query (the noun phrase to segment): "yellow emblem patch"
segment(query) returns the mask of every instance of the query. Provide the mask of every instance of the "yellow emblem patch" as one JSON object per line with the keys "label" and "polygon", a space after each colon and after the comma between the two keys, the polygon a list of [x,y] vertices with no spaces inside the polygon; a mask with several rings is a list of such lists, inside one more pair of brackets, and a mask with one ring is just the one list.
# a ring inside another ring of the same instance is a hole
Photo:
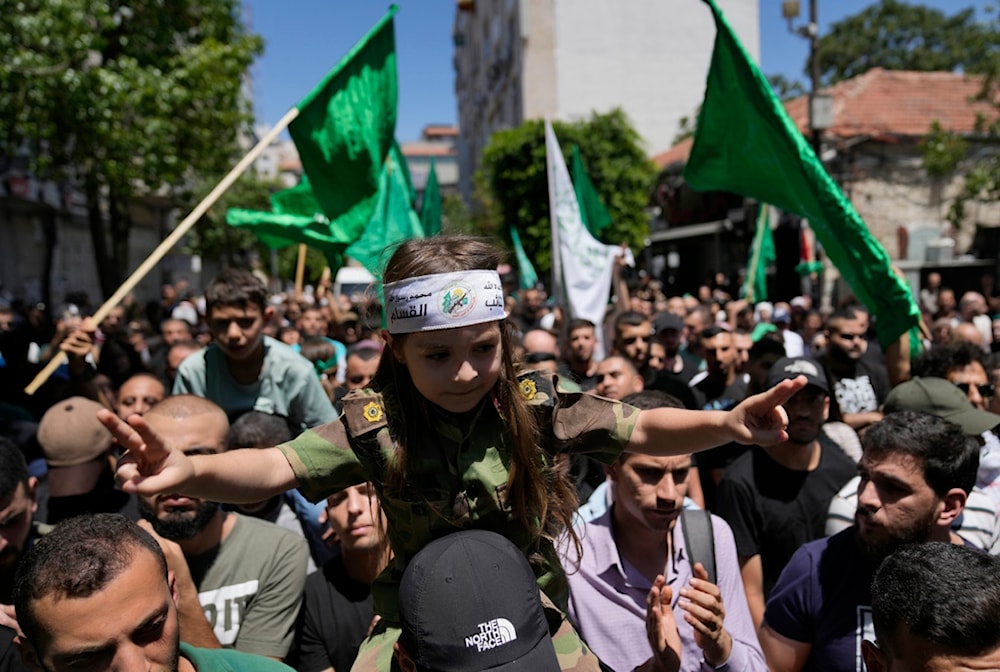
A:
{"label": "yellow emblem patch", "polygon": [[534,399],[536,397],[537,391],[536,383],[530,379],[524,379],[519,383],[519,387],[522,397],[529,401]]}
{"label": "yellow emblem patch", "polygon": [[383,416],[383,409],[379,403],[372,401],[365,405],[363,410],[363,414],[366,420],[370,423],[379,422]]}

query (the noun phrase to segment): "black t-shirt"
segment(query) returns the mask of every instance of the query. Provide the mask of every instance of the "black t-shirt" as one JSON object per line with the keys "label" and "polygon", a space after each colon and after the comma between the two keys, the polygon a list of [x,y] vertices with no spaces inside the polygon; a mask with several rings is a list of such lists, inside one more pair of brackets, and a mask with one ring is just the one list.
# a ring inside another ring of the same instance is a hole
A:
{"label": "black t-shirt", "polygon": [[16,646],[13,642],[16,632],[12,629],[5,626],[0,626],[0,672],[27,672],[27,669],[22,662]]}
{"label": "black t-shirt", "polygon": [[827,372],[832,384],[831,401],[835,403],[841,417],[845,414],[850,414],[878,410],[884,402],[890,390],[890,385],[886,366],[865,357],[854,362],[853,367],[833,366],[828,362]]}
{"label": "black t-shirt", "polygon": [[317,672],[330,668],[337,670],[350,670],[374,616],[370,585],[356,582],[348,575],[341,556],[337,556],[325,564],[322,569],[307,577],[295,641],[293,666],[300,672]]}
{"label": "black t-shirt", "polygon": [[781,571],[793,554],[802,544],[825,536],[825,524],[831,499],[856,473],[856,466],[837,445],[821,434],[819,438],[822,451],[818,467],[811,471],[791,470],[778,463],[762,448],[756,446],[733,462],[719,483],[717,513],[729,523],[733,531],[738,553],[741,557],[761,556],[765,597],[769,594]]}
{"label": "black t-shirt", "polygon": [[723,382],[706,376],[701,378],[697,377],[692,379],[691,388],[697,402],[697,408],[705,410],[728,410],[736,406],[746,397],[747,383],[744,375],[737,375],[732,383],[727,385]]}

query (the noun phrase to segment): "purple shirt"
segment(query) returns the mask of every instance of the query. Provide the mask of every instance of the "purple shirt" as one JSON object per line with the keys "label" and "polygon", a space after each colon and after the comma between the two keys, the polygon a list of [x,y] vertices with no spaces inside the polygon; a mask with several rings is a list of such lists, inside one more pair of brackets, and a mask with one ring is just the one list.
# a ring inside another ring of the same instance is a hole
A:
{"label": "purple shirt", "polygon": [[[616,671],[626,672],[642,664],[653,655],[646,634],[646,596],[653,583],[620,556],[612,534],[611,510],[600,517],[577,528],[583,549],[579,570],[574,572],[575,556],[572,550],[563,548],[563,564],[567,571],[570,587],[570,614],[582,637],[602,661]],[[726,615],[724,624],[733,641],[731,654],[726,669],[743,672],[766,672],[767,668],[755,632],[744,592],[732,531],[722,518],[712,515],[718,580]],[[678,606],[680,589],[688,584],[693,575],[679,520],[672,533],[673,558],[666,563],[664,574],[673,591],[673,610],[683,646],[679,672],[710,672],[714,669],[704,661],[702,652],[695,642],[693,628],[683,618],[684,611]]]}

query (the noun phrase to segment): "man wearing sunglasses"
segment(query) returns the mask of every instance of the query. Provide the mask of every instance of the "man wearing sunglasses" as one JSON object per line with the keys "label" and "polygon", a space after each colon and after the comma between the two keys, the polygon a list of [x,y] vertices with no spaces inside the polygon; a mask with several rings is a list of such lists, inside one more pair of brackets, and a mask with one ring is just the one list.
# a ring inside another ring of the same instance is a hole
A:
{"label": "man wearing sunglasses", "polygon": [[836,311],[828,320],[825,332],[827,344],[823,361],[833,389],[834,396],[842,421],[859,431],[883,418],[881,407],[891,387],[885,364],[865,355],[868,350],[867,336],[868,316],[863,310],[848,307]]}

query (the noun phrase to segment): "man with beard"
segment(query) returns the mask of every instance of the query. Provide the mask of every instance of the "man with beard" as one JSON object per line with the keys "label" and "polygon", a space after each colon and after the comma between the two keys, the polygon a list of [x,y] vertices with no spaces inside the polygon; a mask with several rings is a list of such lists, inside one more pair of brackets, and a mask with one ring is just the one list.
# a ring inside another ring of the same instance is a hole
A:
{"label": "man with beard", "polygon": [[768,375],[768,388],[803,374],[810,383],[782,405],[788,415],[787,442],[763,448],[756,445],[733,461],[718,483],[716,511],[731,525],[735,537],[743,581],[755,625],[759,627],[763,617],[765,602],[782,570],[799,545],[825,536],[825,524],[830,500],[856,472],[856,467],[840,448],[821,431],[829,413],[829,386],[819,363],[806,358],[783,358],[774,363]]}
{"label": "man with beard", "polygon": [[835,312],[828,320],[825,333],[827,344],[824,354],[823,363],[831,380],[836,403],[843,421],[858,431],[881,419],[883,415],[881,408],[890,389],[888,374],[885,365],[865,356],[868,350],[867,331],[869,321],[867,313],[861,310],[848,307]]}
{"label": "man with beard", "polygon": [[577,382],[584,391],[594,389],[598,383],[597,368],[598,361],[594,358],[598,343],[596,335],[596,325],[587,319],[577,318],[568,323],[564,362],[560,364],[560,374],[565,376]]}
{"label": "man with beard", "polygon": [[978,444],[957,425],[931,414],[898,411],[869,427],[862,437],[863,455],[858,467],[860,477],[855,525],[834,536],[804,544],[794,555],[780,577],[769,599],[759,637],[770,669],[776,672],[819,671],[864,672],[861,641],[873,638],[870,583],[880,563],[895,550],[907,544],[935,541],[966,544],[950,527],[961,513],[975,481],[979,458]]}
{"label": "man with beard", "polygon": [[18,571],[15,599],[25,637],[18,644],[24,664],[33,671],[68,672],[72,670],[144,670],[150,672],[290,672],[288,667],[265,658],[232,651],[200,649],[180,642],[176,583],[156,542],[129,520],[115,513],[75,517],[61,524],[27,554]]}
{"label": "man with beard", "polygon": [[[219,503],[163,492],[156,496],[138,498],[143,527],[159,541],[178,585],[181,637],[185,642],[208,648],[227,647],[283,660],[291,645],[304,584],[309,550],[304,539],[269,522],[221,510]],[[187,455],[224,452],[229,427],[225,412],[213,402],[191,395],[176,395],[161,401],[143,416],[150,428]]]}

